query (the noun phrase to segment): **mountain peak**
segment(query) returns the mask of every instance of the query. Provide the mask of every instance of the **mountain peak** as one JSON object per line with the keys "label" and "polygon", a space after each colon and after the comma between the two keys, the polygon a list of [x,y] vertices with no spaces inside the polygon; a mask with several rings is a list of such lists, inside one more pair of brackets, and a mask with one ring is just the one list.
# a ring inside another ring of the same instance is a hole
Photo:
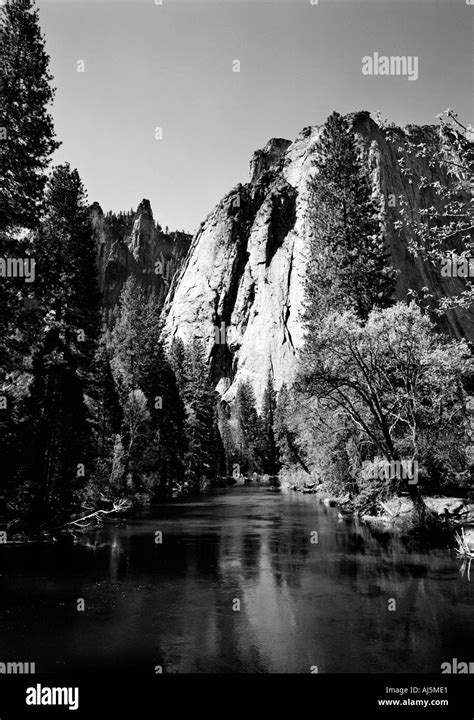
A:
{"label": "mountain peak", "polygon": [[292,144],[289,140],[281,138],[271,138],[266,144],[263,149],[256,150],[253,154],[250,163],[250,182],[254,183],[258,181],[264,173],[272,167],[276,166],[288,148]]}
{"label": "mountain peak", "polygon": [[136,211],[136,215],[143,214],[149,215],[151,219],[152,217],[153,219],[153,212],[152,210],[150,201],[147,199],[142,199],[138,206]]}

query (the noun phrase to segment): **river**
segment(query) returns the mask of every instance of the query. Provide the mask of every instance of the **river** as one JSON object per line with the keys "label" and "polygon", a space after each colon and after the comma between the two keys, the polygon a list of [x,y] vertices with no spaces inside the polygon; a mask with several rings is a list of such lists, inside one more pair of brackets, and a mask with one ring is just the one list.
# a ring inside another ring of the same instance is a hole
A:
{"label": "river", "polygon": [[111,671],[130,670],[153,673],[249,672],[320,673],[439,672],[442,661],[471,658],[474,645],[473,601],[474,583],[459,574],[459,563],[453,551],[407,549],[398,538],[387,535],[374,537],[367,528],[338,518],[337,510],[320,504],[315,496],[272,492],[264,488],[237,487],[201,497],[155,506],[138,517],[83,535],[75,545],[40,544],[0,546],[0,661],[36,662],[36,673],[65,670]]}

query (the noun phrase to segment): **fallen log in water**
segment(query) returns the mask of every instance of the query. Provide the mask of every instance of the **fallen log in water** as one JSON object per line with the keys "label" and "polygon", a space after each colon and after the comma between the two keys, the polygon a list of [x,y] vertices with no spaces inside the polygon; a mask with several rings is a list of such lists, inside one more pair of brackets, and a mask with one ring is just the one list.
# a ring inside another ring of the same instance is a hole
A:
{"label": "fallen log in water", "polygon": [[121,513],[129,510],[132,506],[132,502],[127,499],[124,498],[120,499],[115,499],[112,501],[112,508],[108,509],[101,508],[89,514],[71,521],[52,529],[55,530],[63,529],[73,525],[80,528],[86,527],[91,523],[93,519],[101,518],[102,516],[114,513]]}
{"label": "fallen log in water", "polygon": [[65,521],[57,517],[49,517],[45,519],[46,512],[33,512],[27,513],[11,521],[7,526],[8,540],[5,542],[20,542],[60,540],[66,541],[71,538],[74,530],[87,530],[94,524],[100,524],[109,516],[122,514],[130,510],[133,504],[130,500],[125,498],[110,500],[102,496],[97,509],[82,506],[82,510],[90,510],[86,514],[82,513],[73,514]]}

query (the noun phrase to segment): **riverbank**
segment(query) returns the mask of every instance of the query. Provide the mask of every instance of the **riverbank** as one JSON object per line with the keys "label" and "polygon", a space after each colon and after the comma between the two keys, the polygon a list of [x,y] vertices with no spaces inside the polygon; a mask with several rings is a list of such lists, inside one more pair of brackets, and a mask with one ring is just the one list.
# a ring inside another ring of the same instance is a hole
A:
{"label": "riverbank", "polygon": [[339,518],[357,519],[372,529],[380,531],[393,531],[405,536],[424,531],[426,535],[432,535],[436,543],[444,535],[448,545],[452,546],[456,532],[463,538],[464,550],[468,553],[474,553],[474,499],[471,494],[451,496],[441,494],[423,497],[426,513],[423,520],[408,495],[393,496],[384,500],[373,498],[368,503],[361,503],[360,497],[352,498],[348,493],[344,495],[335,495],[324,484],[314,481],[308,474],[301,472],[281,477],[281,487],[283,491],[317,495],[320,503],[330,507],[337,507]]}
{"label": "riverbank", "polygon": [[[275,476],[253,474],[236,478],[232,476],[222,477],[215,484],[207,485],[192,493],[175,494],[163,501],[171,504],[185,498],[198,497],[218,489],[230,489],[237,486],[261,487],[271,491],[296,492],[305,495],[316,495],[319,502],[324,506],[337,508],[338,519],[357,520],[377,532],[395,532],[404,535],[418,534],[422,531],[438,545],[454,547],[456,532],[462,540],[462,547],[469,555],[474,553],[474,504],[472,495],[460,496],[437,495],[423,497],[429,519],[421,528],[419,515],[408,495],[394,496],[383,501],[373,496],[369,502],[362,500],[360,496],[336,495],[323,483],[317,482],[301,471]],[[126,521],[150,505],[151,499],[143,494],[126,500],[114,501],[103,498],[99,506],[92,511],[72,514],[61,523],[53,523],[54,528],[45,525],[34,530],[15,527],[16,523],[4,524],[7,529],[2,543],[36,541],[51,542],[72,540],[78,534],[86,533],[104,523],[114,523]]]}
{"label": "riverbank", "polygon": [[59,517],[47,517],[44,513],[30,512],[13,519],[0,515],[0,544],[38,542],[59,542],[66,544],[73,541],[76,537],[107,524],[112,524],[129,520],[156,503],[172,504],[176,501],[202,497],[216,490],[223,490],[238,486],[261,487],[271,491],[280,489],[279,477],[255,472],[247,476],[221,476],[213,481],[200,482],[199,487],[185,488],[164,496],[154,496],[150,493],[140,492],[131,494],[126,497],[113,499],[105,497],[102,493],[93,502],[89,499],[86,504],[71,509],[69,513],[65,512]]}

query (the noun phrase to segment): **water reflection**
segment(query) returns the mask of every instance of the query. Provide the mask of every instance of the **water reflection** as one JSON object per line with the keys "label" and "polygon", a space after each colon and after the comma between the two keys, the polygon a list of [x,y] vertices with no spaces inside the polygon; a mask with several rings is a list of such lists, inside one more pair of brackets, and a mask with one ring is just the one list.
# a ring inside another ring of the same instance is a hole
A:
{"label": "water reflection", "polygon": [[[0,617],[1,660],[29,660],[37,662],[37,671],[62,668],[100,670],[124,668],[152,673],[157,664],[166,672],[309,672],[312,664],[322,672],[438,672],[441,662],[452,657],[470,657],[474,634],[472,624],[472,586],[461,579],[455,554],[446,550],[426,552],[406,548],[399,540],[386,534],[376,538],[363,527],[337,519],[337,511],[318,504],[313,496],[274,494],[261,489],[239,488],[204,498],[157,507],[141,518],[119,526],[110,523],[72,547],[40,545],[0,547],[2,607]],[[78,598],[85,598],[85,612],[76,611]],[[163,543],[155,543],[155,532],[162,532]],[[310,542],[313,531],[317,531],[318,544]]]}

